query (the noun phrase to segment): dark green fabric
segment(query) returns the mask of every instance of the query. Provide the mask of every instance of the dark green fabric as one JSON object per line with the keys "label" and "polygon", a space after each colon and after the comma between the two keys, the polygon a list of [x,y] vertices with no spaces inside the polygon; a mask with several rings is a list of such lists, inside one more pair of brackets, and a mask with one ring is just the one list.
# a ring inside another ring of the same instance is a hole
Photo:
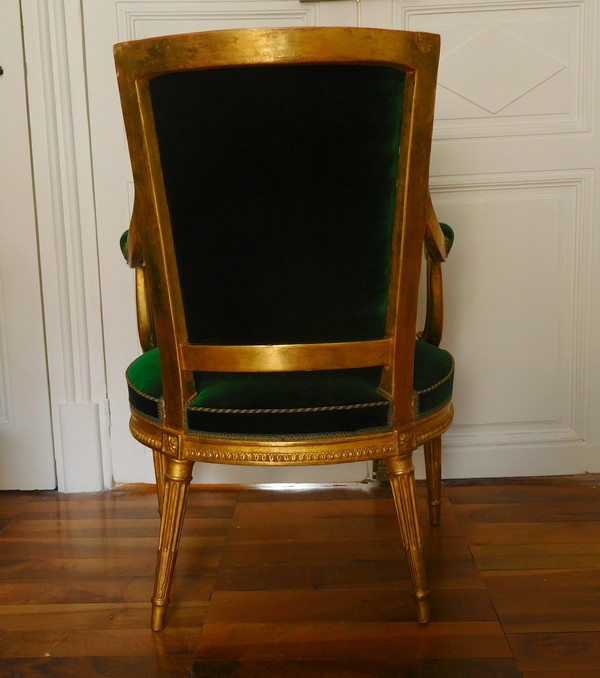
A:
{"label": "dark green fabric", "polygon": [[129,393],[130,405],[143,414],[153,418],[159,418],[159,401],[162,396],[162,379],[158,349],[153,349],[140,356],[129,365],[126,374]]}
{"label": "dark green fabric", "polygon": [[[221,433],[225,435],[316,435],[334,432],[351,432],[390,427],[390,402],[378,388],[380,368],[367,369],[318,372],[242,374],[234,373],[203,373],[197,377],[198,393],[187,409],[188,426],[191,432]],[[452,357],[448,352],[418,340],[415,347],[414,380],[415,417],[427,417],[451,398],[454,366]],[[127,370],[131,406],[143,414],[154,419],[159,417],[162,389],[158,349],[153,349],[136,359]]]}
{"label": "dark green fabric", "polygon": [[[359,65],[249,67],[170,74],[155,77],[150,86],[189,339],[196,344],[266,344],[366,340],[384,336],[402,103],[404,92],[404,73],[390,67]],[[205,373],[196,375],[197,394],[186,409],[189,432],[230,436],[308,436],[390,428],[392,403],[378,388],[381,368],[320,372],[239,374]],[[446,402],[452,385],[452,358],[443,350],[418,343],[415,352],[415,416],[425,416]],[[162,389],[158,349],[154,349],[134,360],[127,373],[131,406],[145,416],[160,421]]]}
{"label": "dark green fabric", "polygon": [[446,253],[449,253],[451,249],[454,242],[454,231],[449,225],[444,223],[440,223],[440,226],[444,235],[446,243]]}
{"label": "dark green fabric", "polygon": [[415,417],[421,418],[430,414],[450,400],[452,394],[454,370],[454,363],[452,355],[446,351],[421,340],[417,340],[415,345],[414,372],[413,384]]}
{"label": "dark green fabric", "polygon": [[129,230],[127,230],[121,235],[119,243],[121,252],[123,256],[127,259],[127,240],[128,238]]}
{"label": "dark green fabric", "polygon": [[380,338],[384,333],[404,74],[392,67],[360,65],[317,65],[250,67],[168,74],[152,79],[150,86],[189,336],[192,343],[224,344],[264,344],[343,341]]}
{"label": "dark green fabric", "polygon": [[197,380],[198,394],[188,409],[188,423],[190,428],[205,431],[247,435],[274,434],[295,435],[380,428],[388,425],[389,401],[378,389],[380,369],[250,374],[238,373],[232,374],[202,373]]}

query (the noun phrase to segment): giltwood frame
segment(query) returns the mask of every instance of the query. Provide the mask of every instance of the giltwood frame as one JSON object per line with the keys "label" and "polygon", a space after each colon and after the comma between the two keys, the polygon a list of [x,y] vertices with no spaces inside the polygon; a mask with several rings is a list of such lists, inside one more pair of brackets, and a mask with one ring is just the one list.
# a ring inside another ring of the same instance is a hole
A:
{"label": "giltwood frame", "polygon": [[[117,72],[135,185],[135,204],[127,243],[128,262],[136,268],[140,335],[144,350],[159,344],[163,379],[163,419],[160,425],[132,410],[130,427],[135,438],[154,451],[161,525],[151,628],[163,629],[193,463],[197,461],[231,464],[272,465],[326,464],[378,459],[386,459],[417,603],[418,619],[425,624],[429,618],[426,581],[414,489],[413,450],[425,443],[431,522],[439,523],[440,489],[440,437],[452,420],[453,409],[450,403],[426,418],[416,419],[413,407],[413,363],[419,278],[423,246],[427,244],[430,289],[424,339],[437,344],[441,335],[441,280],[439,265],[446,255],[444,239],[428,196],[428,176],[440,36],[422,33],[348,28],[304,28],[300,29],[249,29],[160,37],[115,45]],[[405,71],[405,88],[393,239],[392,266],[385,337],[378,341],[266,346],[201,346],[188,343],[148,81],[157,75],[177,71],[250,65],[315,64],[384,64]],[[188,434],[185,427],[185,405],[195,393],[193,371],[288,371],[363,367],[383,365],[381,387],[393,400],[393,427],[389,432],[292,441],[245,441]]]}

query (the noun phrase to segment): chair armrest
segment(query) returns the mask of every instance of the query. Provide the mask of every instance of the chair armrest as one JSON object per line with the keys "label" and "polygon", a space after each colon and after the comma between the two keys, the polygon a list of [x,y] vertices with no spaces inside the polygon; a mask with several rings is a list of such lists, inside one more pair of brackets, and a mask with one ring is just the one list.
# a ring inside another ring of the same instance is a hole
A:
{"label": "chair armrest", "polygon": [[138,334],[142,350],[145,352],[157,346],[156,335],[151,306],[150,293],[146,278],[142,248],[138,238],[133,237],[135,231],[132,219],[132,227],[123,233],[120,239],[120,249],[130,267],[135,268],[136,303]]}
{"label": "chair armrest", "polygon": [[128,264],[132,268],[137,268],[144,265],[143,252],[141,242],[138,236],[138,231],[135,207],[129,229],[122,234],[120,241],[121,250]]}
{"label": "chair armrest", "polygon": [[421,339],[432,345],[439,346],[442,337],[444,312],[443,307],[443,289],[441,264],[445,261],[454,241],[454,234],[451,228],[446,224],[440,224],[436,216],[432,205],[429,200],[427,211],[425,234],[425,250],[427,265],[427,296],[426,317],[423,331],[418,334]]}

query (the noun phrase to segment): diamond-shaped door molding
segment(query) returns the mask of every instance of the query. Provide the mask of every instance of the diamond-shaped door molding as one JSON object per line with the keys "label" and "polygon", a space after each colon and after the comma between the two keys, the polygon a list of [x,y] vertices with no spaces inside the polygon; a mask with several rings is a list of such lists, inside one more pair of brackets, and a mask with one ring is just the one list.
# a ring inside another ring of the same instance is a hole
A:
{"label": "diamond-shaped door molding", "polygon": [[566,64],[540,50],[534,46],[498,27],[490,27],[480,33],[443,58],[440,64],[439,84],[493,115],[534,89],[566,68]]}

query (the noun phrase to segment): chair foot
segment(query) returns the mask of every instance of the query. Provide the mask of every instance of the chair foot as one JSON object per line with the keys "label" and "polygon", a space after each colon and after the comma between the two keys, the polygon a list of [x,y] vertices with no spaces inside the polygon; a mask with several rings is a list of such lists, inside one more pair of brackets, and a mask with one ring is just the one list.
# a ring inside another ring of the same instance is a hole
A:
{"label": "chair foot", "polygon": [[425,597],[417,598],[417,619],[420,624],[428,624],[430,620],[430,609],[428,596],[427,593]]}
{"label": "chair foot", "polygon": [[153,601],[152,603],[151,624],[151,629],[154,631],[160,631],[164,630],[166,614],[168,603],[157,603]]}
{"label": "chair foot", "polygon": [[441,501],[437,502],[433,502],[429,504],[429,510],[430,524],[435,527],[439,526],[441,521]]}

